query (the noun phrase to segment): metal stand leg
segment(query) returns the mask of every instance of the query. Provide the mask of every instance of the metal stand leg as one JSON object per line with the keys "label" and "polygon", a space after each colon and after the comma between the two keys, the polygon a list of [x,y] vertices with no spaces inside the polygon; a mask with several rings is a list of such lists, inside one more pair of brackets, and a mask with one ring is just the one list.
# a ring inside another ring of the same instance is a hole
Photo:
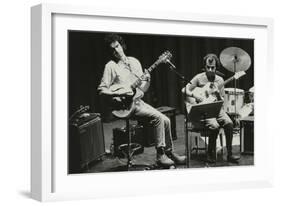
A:
{"label": "metal stand leg", "polygon": [[126,120],[126,127],[128,139],[127,150],[127,158],[128,158],[127,163],[128,171],[132,165],[132,161],[131,160],[132,156],[131,147],[131,139],[130,124],[128,117]]}
{"label": "metal stand leg", "polygon": [[189,168],[190,166],[190,141],[188,133],[188,125],[187,125],[188,123],[187,112],[185,112],[185,122],[184,120],[185,126],[185,143],[186,143],[185,145],[186,149],[185,147],[186,161],[186,168]]}

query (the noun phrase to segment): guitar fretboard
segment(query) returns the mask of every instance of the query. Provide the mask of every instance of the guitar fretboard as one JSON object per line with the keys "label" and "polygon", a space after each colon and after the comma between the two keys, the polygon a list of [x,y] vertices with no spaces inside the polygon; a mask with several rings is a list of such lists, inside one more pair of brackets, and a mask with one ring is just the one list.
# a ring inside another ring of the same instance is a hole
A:
{"label": "guitar fretboard", "polygon": [[241,77],[245,75],[245,72],[239,72],[241,73],[237,72],[239,73],[238,77],[235,78],[235,75],[229,78],[222,83],[223,84],[218,85],[219,90],[220,89],[225,85],[229,83],[231,81],[235,79],[239,79]]}
{"label": "guitar fretboard", "polygon": [[[144,79],[146,74],[145,73],[141,75],[141,77],[136,80],[131,86],[132,89],[136,89],[141,83],[142,79]],[[147,70],[148,73],[151,73],[158,65],[161,61],[159,59],[151,65]]]}
{"label": "guitar fretboard", "polygon": [[234,79],[234,76],[231,77],[223,82],[223,83],[218,86],[219,90],[220,89]]}

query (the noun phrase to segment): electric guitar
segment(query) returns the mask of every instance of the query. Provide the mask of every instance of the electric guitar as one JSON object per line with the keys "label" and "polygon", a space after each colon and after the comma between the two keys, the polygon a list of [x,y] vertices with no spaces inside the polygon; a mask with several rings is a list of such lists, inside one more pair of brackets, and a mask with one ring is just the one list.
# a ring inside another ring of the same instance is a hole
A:
{"label": "electric guitar", "polygon": [[146,88],[143,92],[139,87],[144,79],[146,78],[146,74],[151,72],[161,63],[165,63],[169,60],[171,59],[172,55],[169,51],[165,51],[162,55],[160,55],[158,59],[150,66],[142,76],[138,77],[132,73],[131,74],[132,78],[135,78],[133,83],[130,85],[115,85],[109,89],[111,89],[111,91],[116,91],[120,89],[124,89],[128,91],[133,91],[133,95],[125,95],[122,97],[120,97],[120,101],[114,105],[113,104],[113,109],[112,114],[117,117],[120,118],[126,118],[128,117],[134,112],[135,108],[135,103],[136,101],[144,96],[144,91],[145,93],[148,88]]}
{"label": "electric guitar", "polygon": [[[198,104],[205,104],[214,102],[221,99],[219,92],[223,87],[225,85],[231,81],[235,79],[236,80],[240,78],[246,74],[245,71],[240,71],[234,74],[234,75],[223,82],[224,83],[219,84],[211,82],[209,82],[205,85],[202,87],[196,87],[192,92],[193,94],[202,98],[204,100]],[[195,98],[191,97],[186,97],[186,101],[185,103],[187,111],[188,113],[190,110],[191,106],[198,103]]]}

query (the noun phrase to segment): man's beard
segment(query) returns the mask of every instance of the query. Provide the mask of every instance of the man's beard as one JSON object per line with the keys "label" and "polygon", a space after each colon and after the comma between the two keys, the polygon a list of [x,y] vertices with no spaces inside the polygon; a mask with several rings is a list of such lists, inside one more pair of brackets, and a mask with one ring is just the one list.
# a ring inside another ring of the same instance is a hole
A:
{"label": "man's beard", "polygon": [[215,72],[206,72],[207,77],[209,81],[213,82],[215,79]]}

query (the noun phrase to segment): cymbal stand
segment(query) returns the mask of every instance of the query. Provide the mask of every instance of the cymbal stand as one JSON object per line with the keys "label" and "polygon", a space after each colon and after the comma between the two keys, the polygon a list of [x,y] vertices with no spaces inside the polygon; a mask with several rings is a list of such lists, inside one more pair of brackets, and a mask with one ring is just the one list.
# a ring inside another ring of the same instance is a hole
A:
{"label": "cymbal stand", "polygon": [[[235,99],[234,104],[234,119],[236,123],[237,107],[236,103],[237,101],[237,95],[236,91],[237,85],[237,81],[238,80],[234,79],[234,101]],[[236,64],[239,60],[235,54],[233,61],[234,70],[234,74],[236,74]]]}

